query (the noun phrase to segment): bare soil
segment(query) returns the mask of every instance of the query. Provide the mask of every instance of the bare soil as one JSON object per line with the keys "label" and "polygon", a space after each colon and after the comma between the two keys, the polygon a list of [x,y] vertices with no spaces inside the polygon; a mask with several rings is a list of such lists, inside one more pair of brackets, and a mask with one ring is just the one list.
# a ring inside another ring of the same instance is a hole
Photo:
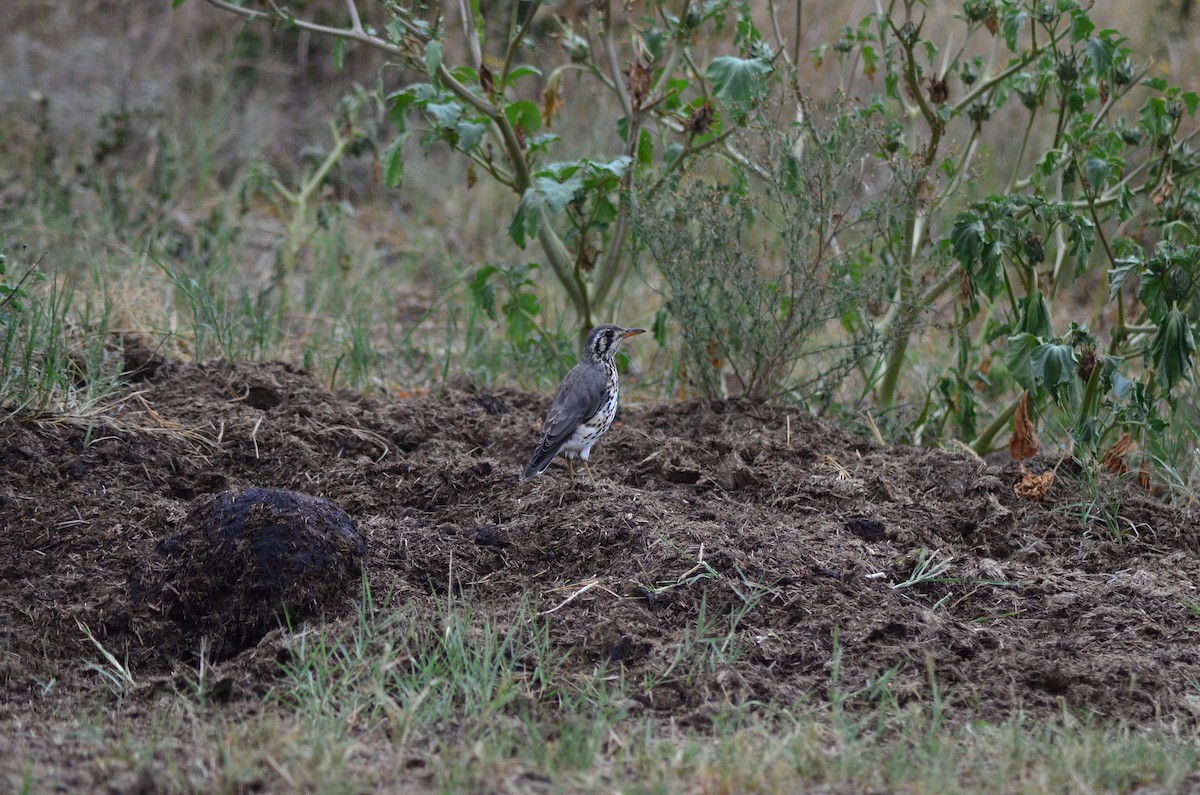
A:
{"label": "bare soil", "polygon": [[[0,747],[19,748],[45,766],[71,757],[70,743],[29,740],[30,725],[110,692],[91,663],[104,663],[88,632],[144,680],[176,677],[196,661],[198,613],[181,618],[163,594],[186,589],[186,571],[155,580],[202,509],[223,493],[277,487],[328,500],[347,514],[366,543],[365,572],[373,592],[431,621],[449,593],[502,621],[533,599],[578,677],[618,665],[633,675],[665,671],[702,610],[723,620],[745,609],[736,629],[737,663],[706,672],[687,686],[672,677],[642,695],[636,710],[699,729],[728,704],[788,705],[827,698],[839,646],[841,688],[853,691],[893,668],[892,692],[898,700],[927,697],[930,672],[964,717],[993,721],[1071,712],[1133,722],[1193,721],[1200,710],[1200,567],[1197,518],[1128,484],[1108,482],[1094,495],[1064,461],[1043,500],[1017,495],[1024,471],[1042,474],[1057,462],[993,465],[954,451],[879,446],[796,410],[737,401],[627,407],[593,453],[594,484],[555,463],[540,479],[517,483],[549,401],[546,396],[458,387],[435,396],[390,399],[327,391],[304,373],[282,364],[176,365],[130,355],[130,383],[120,401],[92,420],[55,418],[0,424]],[[214,652],[230,710],[259,699],[278,679],[279,629],[229,634]],[[361,592],[356,572],[317,594],[308,620],[343,621],[353,616]],[[952,562],[939,581],[904,587],[924,549]],[[126,695],[126,708],[151,707],[158,695],[153,688]],[[233,609],[213,602],[218,617]]]}

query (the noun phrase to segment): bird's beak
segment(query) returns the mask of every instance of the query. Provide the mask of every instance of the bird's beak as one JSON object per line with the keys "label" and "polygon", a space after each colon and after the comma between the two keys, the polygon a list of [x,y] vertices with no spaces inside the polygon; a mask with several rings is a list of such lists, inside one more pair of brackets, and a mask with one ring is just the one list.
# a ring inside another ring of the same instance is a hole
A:
{"label": "bird's beak", "polygon": [[628,328],[620,335],[622,339],[626,338],[640,334],[645,333],[645,329],[637,328]]}

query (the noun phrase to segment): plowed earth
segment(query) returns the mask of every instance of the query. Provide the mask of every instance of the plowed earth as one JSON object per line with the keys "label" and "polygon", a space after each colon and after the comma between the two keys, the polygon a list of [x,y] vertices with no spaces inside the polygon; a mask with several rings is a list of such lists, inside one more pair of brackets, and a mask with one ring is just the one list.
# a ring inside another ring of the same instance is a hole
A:
{"label": "plowed earth", "polygon": [[[635,710],[700,728],[722,706],[753,701],[780,706],[827,697],[839,648],[840,686],[850,692],[894,670],[889,687],[896,699],[924,698],[933,672],[940,689],[972,717],[1000,722],[1021,713],[1037,718],[1069,711],[1141,723],[1161,719],[1192,721],[1200,710],[1200,567],[1197,517],[1166,505],[1131,484],[1107,483],[1095,494],[1063,463],[1043,500],[1019,496],[1020,464],[991,465],[956,452],[876,445],[794,410],[738,402],[627,406],[591,458],[596,480],[570,479],[560,462],[529,483],[516,482],[547,407],[547,397],[459,388],[412,400],[329,393],[305,374],[280,364],[159,365],[132,374],[123,399],[91,420],[6,421],[0,429],[0,742],[50,767],[73,753],[30,730],[43,718],[109,690],[97,670],[105,663],[88,633],[145,681],[176,676],[194,662],[196,642],[139,586],[191,512],[220,492],[275,486],[326,499],[347,513],[366,542],[365,567],[372,592],[433,621],[449,593],[502,622],[531,599],[544,614],[550,636],[580,677],[618,665],[634,675],[665,672],[702,611],[732,633],[737,663],[706,672],[687,685],[668,675],[641,697]],[[216,661],[233,703],[252,703],[277,682],[281,629],[238,636]],[[345,621],[360,598],[360,578],[353,576],[311,610],[307,620]],[[922,559],[950,563],[933,581],[909,584]],[[1034,459],[1023,468],[1038,475],[1055,464]]]}

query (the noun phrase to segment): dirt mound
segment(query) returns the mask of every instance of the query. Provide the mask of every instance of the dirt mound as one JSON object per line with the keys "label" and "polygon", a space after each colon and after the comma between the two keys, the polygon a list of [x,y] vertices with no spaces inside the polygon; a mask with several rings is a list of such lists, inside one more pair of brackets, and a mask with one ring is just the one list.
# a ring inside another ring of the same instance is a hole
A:
{"label": "dirt mound", "polygon": [[288,490],[253,487],[239,493],[227,492],[201,500],[177,531],[157,544],[146,575],[136,575],[130,586],[133,629],[140,638],[152,638],[158,652],[184,657],[198,649],[202,638],[207,638],[206,655],[218,661],[255,644],[281,623],[302,621],[319,614],[341,594],[357,596],[361,562],[367,548],[349,516],[329,501]]}
{"label": "dirt mound", "polygon": [[[548,398],[464,388],[410,401],[328,393],[302,373],[278,364],[156,367],[102,420],[0,427],[0,532],[0,610],[4,615],[0,679],[11,692],[33,692],[49,675],[88,682],[78,663],[98,654],[84,631],[144,671],[166,670],[196,636],[165,644],[136,619],[146,562],[219,492],[257,488],[289,489],[334,502],[354,521],[366,543],[371,590],[432,621],[448,592],[503,620],[534,599],[552,638],[584,676],[618,665],[646,684],[641,707],[683,721],[704,721],[717,704],[757,702],[782,705],[825,696],[835,687],[858,698],[924,698],[931,679],[977,717],[1000,720],[1021,711],[1040,715],[1068,708],[1133,719],[1194,716],[1200,667],[1198,520],[1119,483],[1090,488],[1062,467],[1043,501],[1023,499],[1014,491],[1023,471],[944,451],[879,447],[794,410],[737,402],[626,409],[592,456],[597,485],[569,480],[558,463],[531,483],[516,482],[539,428]],[[242,673],[238,686],[266,689],[271,649],[251,648],[223,664]],[[353,615],[358,589],[351,584],[307,602],[333,620]],[[187,609],[199,616],[228,612],[215,595]]]}

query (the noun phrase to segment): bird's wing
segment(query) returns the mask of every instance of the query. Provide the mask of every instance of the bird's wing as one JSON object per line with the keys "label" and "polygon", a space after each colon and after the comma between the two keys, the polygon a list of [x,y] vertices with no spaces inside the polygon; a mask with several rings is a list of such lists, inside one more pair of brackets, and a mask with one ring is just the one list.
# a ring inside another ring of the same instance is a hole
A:
{"label": "bird's wing", "polygon": [[571,370],[564,379],[552,402],[542,429],[538,444],[528,464],[521,475],[523,480],[542,472],[559,452],[580,424],[595,414],[599,409],[605,397],[608,380],[604,367],[600,365],[580,365]]}

